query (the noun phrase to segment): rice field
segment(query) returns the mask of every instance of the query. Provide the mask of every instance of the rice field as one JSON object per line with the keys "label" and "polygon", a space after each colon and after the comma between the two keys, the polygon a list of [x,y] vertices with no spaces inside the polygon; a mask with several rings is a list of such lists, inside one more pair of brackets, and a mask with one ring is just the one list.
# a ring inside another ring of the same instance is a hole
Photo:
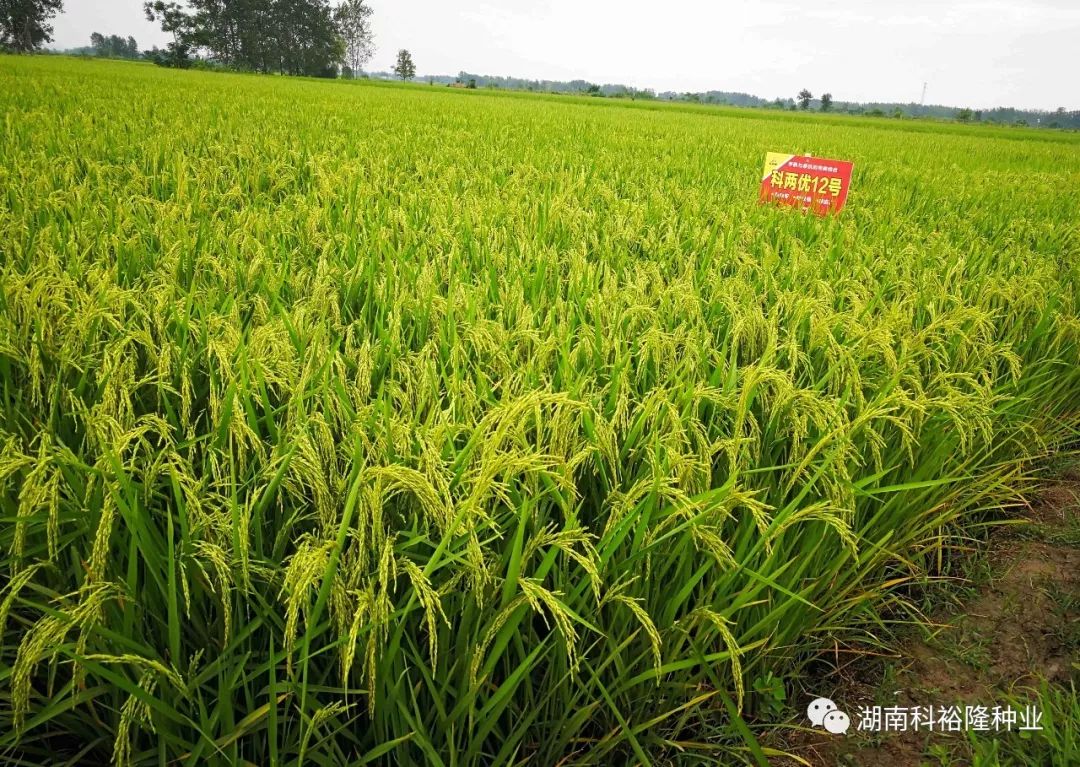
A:
{"label": "rice field", "polygon": [[[809,662],[880,649],[892,621],[919,619],[905,590],[926,582],[1016,501],[1045,457],[1077,443],[1080,413],[1080,137],[1074,134],[527,95],[365,82],[334,82],[168,70],[127,63],[0,57],[0,760],[7,764],[228,765],[765,764],[770,720],[758,689],[779,679],[792,711],[806,705],[800,679]],[[822,219],[756,203],[761,164],[767,150],[854,160],[853,188],[841,216]]]}

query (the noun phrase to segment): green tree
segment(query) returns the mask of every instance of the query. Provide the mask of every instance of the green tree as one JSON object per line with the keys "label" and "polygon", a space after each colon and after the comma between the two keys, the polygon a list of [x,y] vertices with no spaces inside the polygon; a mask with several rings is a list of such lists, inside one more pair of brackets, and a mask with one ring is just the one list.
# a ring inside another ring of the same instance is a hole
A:
{"label": "green tree", "polygon": [[342,62],[346,54],[345,44],[339,34],[333,19],[332,10],[326,0],[278,0],[282,15],[275,30],[275,34],[288,36],[290,44],[277,46],[283,62],[278,71],[289,74],[328,77],[336,76],[338,64]]}
{"label": "green tree", "polygon": [[813,97],[812,94],[808,89],[804,88],[798,93],[797,101],[800,108],[804,110],[808,109],[811,101]]}
{"label": "green tree", "polygon": [[137,43],[133,37],[123,38],[118,35],[105,36],[94,31],[91,35],[91,45],[96,55],[104,57],[134,59],[140,56]]}
{"label": "green tree", "polygon": [[398,51],[396,63],[392,71],[404,81],[409,80],[415,76],[416,70],[415,65],[410,53],[407,49],[402,49]]}
{"label": "green tree", "polygon": [[181,51],[205,51],[209,57],[228,67],[249,71],[318,76],[336,76],[338,65],[344,61],[346,53],[344,41],[340,35],[328,0],[188,0],[186,9],[177,3],[155,0],[144,4],[148,20],[160,21],[163,29],[174,34],[174,45],[169,47]]}
{"label": "green tree", "polygon": [[821,97],[821,104],[820,108],[822,112],[826,112],[830,111],[832,104],[833,99],[832,98],[831,93],[824,93]]}
{"label": "green tree", "polygon": [[370,19],[374,11],[361,0],[345,0],[333,10],[333,17],[337,32],[344,44],[344,63],[353,73],[361,70],[374,54],[374,42]]}
{"label": "green tree", "polygon": [[193,33],[194,20],[186,13],[181,5],[175,2],[166,2],[162,0],[148,1],[144,5],[144,13],[147,20],[153,22],[158,22],[163,30],[173,35],[173,43],[189,45]]}
{"label": "green tree", "polygon": [[53,29],[49,22],[57,14],[63,11],[63,0],[0,0],[0,47],[13,49],[17,52],[31,52],[39,49],[44,43],[51,42]]}
{"label": "green tree", "polygon": [[963,108],[958,111],[956,116],[958,121],[963,122],[969,122],[972,118],[973,114],[971,109],[967,108]]}
{"label": "green tree", "polygon": [[162,30],[173,35],[173,39],[164,51],[155,48],[146,56],[159,65],[180,68],[184,68],[190,65],[195,33],[195,22],[178,3],[161,0],[144,2],[144,12],[148,21],[160,23]]}

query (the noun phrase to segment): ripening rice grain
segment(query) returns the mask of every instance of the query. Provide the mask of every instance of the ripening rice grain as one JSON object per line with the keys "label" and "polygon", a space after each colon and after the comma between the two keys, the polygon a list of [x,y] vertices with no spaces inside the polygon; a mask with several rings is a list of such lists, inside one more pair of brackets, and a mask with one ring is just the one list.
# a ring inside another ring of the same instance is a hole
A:
{"label": "ripening rice grain", "polygon": [[[791,675],[822,649],[877,645],[877,619],[903,602],[902,584],[937,571],[959,537],[1025,488],[1032,463],[1076,438],[1079,419],[1080,153],[1075,135],[837,118],[817,121],[779,114],[362,83],[325,83],[68,60],[0,57],[0,552],[0,749],[30,762],[58,756],[121,764],[355,763],[538,764],[749,758],[758,747],[732,717],[756,715],[755,677]],[[766,150],[803,151],[855,160],[853,191],[842,216],[823,220],[756,204],[757,173]]]}

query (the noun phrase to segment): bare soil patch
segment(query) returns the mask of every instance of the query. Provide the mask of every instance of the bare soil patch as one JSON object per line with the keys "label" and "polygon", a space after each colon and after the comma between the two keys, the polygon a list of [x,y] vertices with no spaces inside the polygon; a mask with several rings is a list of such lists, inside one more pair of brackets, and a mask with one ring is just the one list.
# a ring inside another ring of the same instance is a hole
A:
{"label": "bare soil patch", "polygon": [[[843,680],[831,678],[823,688],[844,690],[843,701],[836,702],[851,715],[852,727],[846,736],[831,735],[823,730],[801,730],[787,740],[786,750],[815,766],[903,767],[970,764],[970,744],[964,734],[919,731],[876,733],[856,732],[862,706],[1003,705],[1009,696],[1035,699],[1034,689],[1043,681],[1061,685],[1077,679],[1077,662],[1080,657],[1080,471],[1074,470],[1062,479],[1050,484],[1025,514],[1031,524],[1001,528],[992,535],[988,549],[977,556],[985,577],[959,610],[951,605],[930,616],[935,627],[926,637],[913,637],[899,647],[896,661],[860,662],[842,671]],[[784,766],[796,763],[785,759],[775,763]],[[996,737],[991,733],[977,733],[977,737]]]}

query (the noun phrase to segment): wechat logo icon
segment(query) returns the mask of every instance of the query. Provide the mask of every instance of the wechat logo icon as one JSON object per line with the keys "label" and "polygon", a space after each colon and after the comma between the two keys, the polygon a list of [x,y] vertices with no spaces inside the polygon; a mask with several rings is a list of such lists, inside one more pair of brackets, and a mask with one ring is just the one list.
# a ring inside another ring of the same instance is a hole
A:
{"label": "wechat logo icon", "polygon": [[850,720],[847,714],[840,710],[832,700],[825,698],[817,698],[808,705],[807,715],[813,727],[823,727],[827,731],[833,734],[841,734],[846,733],[850,726]]}

